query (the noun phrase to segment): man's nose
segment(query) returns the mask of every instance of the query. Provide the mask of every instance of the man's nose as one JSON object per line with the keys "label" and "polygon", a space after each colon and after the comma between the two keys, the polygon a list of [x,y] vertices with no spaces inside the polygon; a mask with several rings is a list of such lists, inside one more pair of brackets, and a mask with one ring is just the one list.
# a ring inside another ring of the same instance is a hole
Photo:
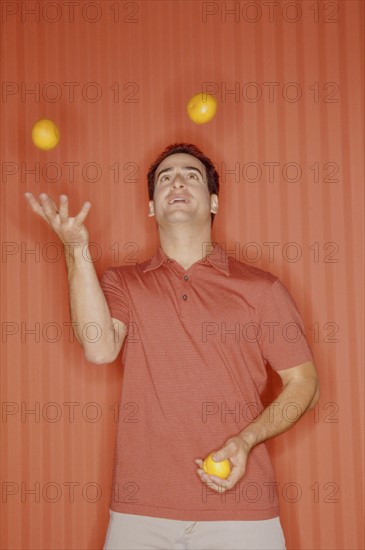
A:
{"label": "man's nose", "polygon": [[172,182],[171,187],[179,188],[184,187],[186,187],[186,183],[183,176],[180,174],[176,174]]}

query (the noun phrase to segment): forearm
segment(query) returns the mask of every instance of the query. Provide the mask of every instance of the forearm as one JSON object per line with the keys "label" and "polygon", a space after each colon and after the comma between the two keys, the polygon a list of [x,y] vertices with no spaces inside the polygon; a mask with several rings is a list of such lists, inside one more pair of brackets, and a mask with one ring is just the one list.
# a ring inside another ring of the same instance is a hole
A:
{"label": "forearm", "polygon": [[116,334],[113,328],[109,308],[99,282],[87,245],[82,247],[72,246],[64,247],[69,287],[70,312],[75,334],[78,341],[84,349],[86,358],[91,362],[100,363],[108,362],[116,346],[115,340]]}
{"label": "forearm", "polygon": [[318,399],[319,391],[318,381],[314,378],[310,378],[299,380],[292,380],[288,382],[272,404],[266,407],[259,416],[239,434],[251,450],[256,445],[268,439],[276,436],[290,429],[303,415],[307,410],[315,405]]}

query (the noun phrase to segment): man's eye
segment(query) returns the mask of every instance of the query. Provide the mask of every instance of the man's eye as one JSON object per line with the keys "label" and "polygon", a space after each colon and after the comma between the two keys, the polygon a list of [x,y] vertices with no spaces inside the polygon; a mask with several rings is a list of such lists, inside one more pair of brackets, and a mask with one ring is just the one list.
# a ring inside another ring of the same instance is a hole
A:
{"label": "man's eye", "polygon": [[189,179],[197,179],[198,177],[196,173],[189,173],[188,176]]}
{"label": "man's eye", "polygon": [[169,176],[165,175],[160,178],[160,182],[168,181],[169,180]]}

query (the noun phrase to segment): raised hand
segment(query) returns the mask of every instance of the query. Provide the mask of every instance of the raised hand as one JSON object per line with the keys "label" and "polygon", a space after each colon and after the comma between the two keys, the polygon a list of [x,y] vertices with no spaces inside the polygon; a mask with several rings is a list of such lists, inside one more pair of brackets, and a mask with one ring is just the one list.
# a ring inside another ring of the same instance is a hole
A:
{"label": "raised hand", "polygon": [[67,195],[60,195],[60,206],[58,208],[54,201],[45,193],[41,193],[39,197],[40,201],[39,203],[32,193],[26,192],[25,196],[32,210],[44,219],[58,236],[60,240],[65,246],[71,244],[75,246],[83,246],[89,242],[89,235],[87,229],[83,224],[91,206],[90,202],[85,202],[80,211],[75,217],[69,217],[69,204]]}

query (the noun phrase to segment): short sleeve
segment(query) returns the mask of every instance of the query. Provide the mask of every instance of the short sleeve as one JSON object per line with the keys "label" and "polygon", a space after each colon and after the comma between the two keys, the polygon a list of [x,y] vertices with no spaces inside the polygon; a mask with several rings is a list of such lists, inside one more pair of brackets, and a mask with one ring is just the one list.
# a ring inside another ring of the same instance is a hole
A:
{"label": "short sleeve", "polygon": [[100,280],[100,285],[106,299],[110,311],[111,317],[119,320],[126,324],[130,322],[130,306],[127,293],[124,287],[123,278],[116,268],[111,267],[105,270]]}
{"label": "short sleeve", "polygon": [[313,361],[313,356],[308,342],[305,335],[303,322],[293,299],[283,284],[276,278],[272,285],[262,296],[258,309],[258,323],[260,327],[259,343],[263,357],[270,365],[275,370],[279,370],[291,368],[308,361]]}

